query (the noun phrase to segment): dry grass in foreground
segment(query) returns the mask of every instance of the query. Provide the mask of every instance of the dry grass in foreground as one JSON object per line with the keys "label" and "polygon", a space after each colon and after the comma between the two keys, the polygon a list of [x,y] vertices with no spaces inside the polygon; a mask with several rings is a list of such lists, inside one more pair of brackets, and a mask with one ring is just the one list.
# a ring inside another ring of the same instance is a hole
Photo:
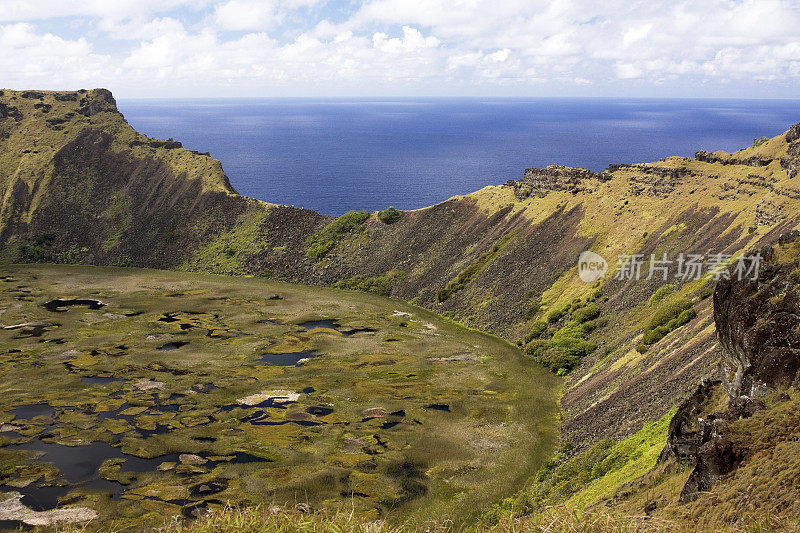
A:
{"label": "dry grass in foreground", "polygon": [[347,511],[321,511],[306,513],[296,510],[286,510],[275,507],[262,507],[243,509],[229,507],[222,510],[212,511],[202,519],[188,523],[176,520],[160,530],[164,533],[200,533],[223,532],[278,533],[401,533],[412,531],[439,532],[464,531],[475,531],[482,533],[589,533],[613,532],[617,533],[721,531],[732,533],[756,533],[776,531],[800,532],[800,522],[796,519],[786,520],[767,516],[743,525],[720,525],[716,527],[700,528],[694,523],[673,522],[644,516],[620,516],[605,508],[581,511],[561,506],[553,506],[536,515],[517,519],[503,519],[497,525],[455,529],[450,523],[432,523],[412,525],[390,525],[381,520],[371,520]]}

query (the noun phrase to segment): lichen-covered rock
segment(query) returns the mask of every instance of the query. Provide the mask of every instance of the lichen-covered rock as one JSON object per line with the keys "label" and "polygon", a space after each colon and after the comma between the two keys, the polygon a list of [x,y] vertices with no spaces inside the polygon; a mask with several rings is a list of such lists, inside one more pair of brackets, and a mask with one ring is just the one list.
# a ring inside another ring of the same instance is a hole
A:
{"label": "lichen-covered rock", "polygon": [[565,191],[575,193],[591,189],[587,182],[592,179],[604,179],[603,175],[581,168],[576,168],[557,165],[550,165],[545,168],[529,168],[525,170],[523,178],[517,181],[509,180],[506,185],[513,187],[515,196],[519,199],[524,199],[531,196],[542,197],[546,196],[549,191]]}
{"label": "lichen-covered rock", "polygon": [[748,158],[742,159],[730,156],[729,154],[712,153],[702,150],[695,153],[695,159],[702,162],[711,163],[717,163],[725,165],[741,165],[755,167],[760,167],[767,166],[773,161],[770,158],[758,156],[752,156]]}
{"label": "lichen-covered rock", "polygon": [[81,106],[77,113],[90,117],[104,111],[109,112],[117,112],[116,102],[109,90],[99,88],[92,91],[81,101]]}
{"label": "lichen-covered rock", "polygon": [[208,462],[208,460],[204,458],[194,454],[181,454],[179,457],[179,461],[183,464],[191,465],[196,466],[202,465]]}
{"label": "lichen-covered rock", "polygon": [[238,399],[237,402],[243,405],[251,406],[260,404],[267,401],[271,401],[277,404],[296,402],[300,397],[300,393],[284,390],[274,390],[255,394],[242,398]]}

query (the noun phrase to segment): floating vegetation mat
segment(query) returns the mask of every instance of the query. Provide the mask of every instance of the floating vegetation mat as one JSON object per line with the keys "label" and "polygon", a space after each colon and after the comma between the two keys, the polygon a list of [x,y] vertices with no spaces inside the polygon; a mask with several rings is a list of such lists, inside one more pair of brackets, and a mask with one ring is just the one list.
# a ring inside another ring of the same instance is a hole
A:
{"label": "floating vegetation mat", "polygon": [[248,279],[124,269],[41,266],[0,267],[0,461],[0,524],[6,527],[87,522],[87,530],[159,527],[176,515],[190,520],[209,508],[231,504],[354,508],[358,512],[405,521],[459,516],[466,519],[518,489],[552,451],[557,426],[556,378],[526,361],[518,350],[499,339],[460,328],[425,311],[377,296]]}

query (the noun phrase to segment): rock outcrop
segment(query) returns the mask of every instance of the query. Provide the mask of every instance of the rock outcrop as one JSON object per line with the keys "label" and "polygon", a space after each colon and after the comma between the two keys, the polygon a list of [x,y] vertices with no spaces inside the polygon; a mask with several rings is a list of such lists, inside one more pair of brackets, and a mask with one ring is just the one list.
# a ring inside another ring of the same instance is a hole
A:
{"label": "rock outcrop", "polygon": [[565,191],[575,194],[592,189],[586,183],[592,179],[603,179],[603,175],[581,168],[569,167],[552,164],[542,169],[538,168],[529,168],[525,170],[523,178],[517,181],[509,180],[506,185],[514,188],[515,197],[522,200],[532,196],[545,197],[549,191]]}
{"label": "rock outcrop", "polygon": [[728,156],[727,154],[723,156],[715,153],[710,153],[706,151],[699,151],[695,153],[695,159],[702,162],[711,163],[717,163],[725,165],[741,165],[755,167],[761,167],[769,165],[772,161],[772,159],[759,156],[754,156],[744,159],[737,158]]}
{"label": "rock outcrop", "polygon": [[[800,369],[800,296],[793,272],[794,263],[781,264],[775,261],[775,251],[765,248],[758,280],[720,280],[714,294],[714,316],[719,339],[723,348],[722,377],[726,389],[733,399],[743,396],[754,398],[764,396],[769,389],[797,385],[797,374]],[[780,239],[784,244],[798,237],[795,232]]]}
{"label": "rock outcrop", "polygon": [[[789,135],[792,131],[791,129],[789,134],[788,132],[786,136],[787,141],[791,138],[787,151],[787,155],[780,160],[781,166],[787,173],[790,178],[796,177],[798,172],[798,168],[800,165],[800,140],[798,140],[794,134]],[[792,129],[796,128],[800,125],[796,125]]]}
{"label": "rock outcrop", "polygon": [[[766,247],[761,252],[762,262],[757,279],[732,277],[718,282],[714,295],[714,316],[718,337],[723,349],[720,380],[703,380],[696,392],[683,402],[670,423],[667,444],[660,458],[661,462],[673,456],[681,462],[694,464],[694,468],[681,493],[681,502],[691,501],[701,492],[709,490],[717,479],[736,470],[747,455],[747,449],[734,444],[727,436],[730,422],[751,416],[767,407],[760,399],[775,389],[797,386],[800,367],[800,281],[797,276],[798,242],[800,234],[795,231],[781,237],[777,249]],[[714,401],[715,389],[719,399],[720,387],[724,389],[727,402]]]}

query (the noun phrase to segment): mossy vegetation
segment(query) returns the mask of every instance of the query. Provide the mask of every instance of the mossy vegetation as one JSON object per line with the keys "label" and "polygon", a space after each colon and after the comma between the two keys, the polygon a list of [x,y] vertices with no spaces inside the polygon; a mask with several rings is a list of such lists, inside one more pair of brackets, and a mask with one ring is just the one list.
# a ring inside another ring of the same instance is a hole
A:
{"label": "mossy vegetation", "polygon": [[386,209],[377,212],[377,218],[385,224],[392,224],[399,220],[402,216],[403,212],[399,210],[392,206],[391,206]]}
{"label": "mossy vegetation", "polygon": [[378,276],[370,276],[362,275],[348,276],[342,279],[335,284],[335,288],[350,290],[355,290],[387,296],[391,295],[392,290],[396,284],[402,280],[406,275],[404,271],[397,270],[393,270]]}
{"label": "mossy vegetation", "polygon": [[636,479],[652,469],[666,441],[668,427],[675,410],[671,411],[656,422],[648,423],[632,436],[619,442],[609,439],[601,440],[586,451],[570,457],[570,447],[566,446],[538,471],[526,489],[497,505],[484,515],[484,521],[489,524],[496,523],[502,519],[517,518],[537,512],[549,506],[565,504],[570,508],[581,509],[613,496],[615,492],[627,482]]}
{"label": "mossy vegetation", "polygon": [[646,327],[640,344],[636,349],[643,353],[652,345],[656,343],[673,331],[682,326],[688,323],[698,315],[693,307],[692,301],[686,298],[680,297],[671,300],[661,305],[652,315]]}
{"label": "mossy vegetation", "polygon": [[364,234],[365,230],[365,222],[369,218],[370,214],[366,212],[354,211],[350,211],[337,218],[320,231],[309,236],[306,241],[307,248],[306,253],[307,258],[314,262],[320,261],[334,249],[338,243],[350,235]]}
{"label": "mossy vegetation", "polygon": [[656,306],[662,301],[669,295],[675,291],[675,286],[672,284],[664,284],[655,291],[651,296],[648,301],[648,305],[652,307]]}
{"label": "mossy vegetation", "polygon": [[440,303],[446,301],[456,293],[463,289],[477,277],[482,272],[501,254],[503,250],[516,236],[516,231],[507,234],[494,244],[490,250],[484,253],[467,267],[459,273],[456,277],[449,281],[445,287],[437,292],[437,299]]}
{"label": "mossy vegetation", "polygon": [[596,350],[596,343],[590,340],[589,336],[593,331],[606,325],[607,321],[600,317],[601,310],[595,300],[602,297],[602,292],[595,292],[586,299],[577,299],[571,303],[549,311],[545,314],[545,318],[534,321],[530,330],[523,340],[526,353],[530,354],[538,362],[560,375],[564,375],[576,367],[582,358]]}
{"label": "mossy vegetation", "polygon": [[[311,509],[337,516],[339,510],[402,524],[417,524],[433,518],[468,524],[485,507],[513,493],[553,452],[557,428],[557,379],[526,362],[522,353],[503,341],[441,319],[432,313],[375,295],[292,285],[260,279],[89,267],[21,266],[0,269],[0,303],[3,325],[0,336],[0,494],[25,485],[27,491],[55,491],[73,506],[89,508],[100,514],[85,530],[142,530],[164,525],[172,515],[190,516],[194,508],[223,511],[226,502],[243,507],[293,507],[299,499]],[[74,486],[69,469],[85,453],[97,458],[92,487]],[[54,450],[69,460],[50,465],[34,451]],[[43,303],[60,298],[69,303],[47,309]],[[350,281],[369,289],[387,282]]]}
{"label": "mossy vegetation", "polygon": [[241,216],[231,231],[220,234],[212,241],[204,244],[197,249],[186,263],[180,266],[182,270],[193,270],[197,271],[234,274],[243,273],[250,257],[262,251],[263,223],[268,214],[268,207],[258,207],[247,211]]}

